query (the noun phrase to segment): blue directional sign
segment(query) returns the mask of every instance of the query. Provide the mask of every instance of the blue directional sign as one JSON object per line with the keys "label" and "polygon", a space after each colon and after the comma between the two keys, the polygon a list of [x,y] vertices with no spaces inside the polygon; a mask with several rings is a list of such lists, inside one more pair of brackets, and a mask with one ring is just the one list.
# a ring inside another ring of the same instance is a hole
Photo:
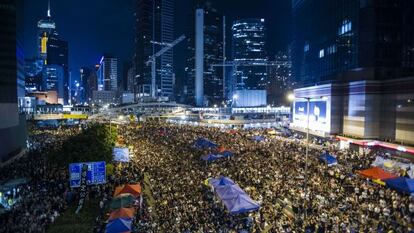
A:
{"label": "blue directional sign", "polygon": [[82,167],[84,163],[88,166],[87,175],[87,179],[86,181],[87,185],[93,185],[102,184],[106,183],[106,164],[103,160],[102,162],[95,162],[77,163],[73,163],[69,165],[70,185],[70,187],[80,187],[81,181],[81,177]]}

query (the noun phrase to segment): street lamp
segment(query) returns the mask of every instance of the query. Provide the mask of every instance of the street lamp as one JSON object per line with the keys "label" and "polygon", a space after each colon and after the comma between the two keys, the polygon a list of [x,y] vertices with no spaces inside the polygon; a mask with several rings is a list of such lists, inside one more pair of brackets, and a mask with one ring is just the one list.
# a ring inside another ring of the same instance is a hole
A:
{"label": "street lamp", "polygon": [[305,163],[304,192],[304,198],[305,196],[304,203],[304,211],[305,209],[304,216],[304,221],[306,221],[307,217],[307,192],[308,172],[308,164],[309,144],[309,128],[310,108],[310,101],[319,99],[326,100],[329,98],[325,97],[316,98],[306,97],[296,97],[293,93],[289,93],[291,94],[288,94],[287,99],[292,102],[296,99],[305,99],[307,102],[307,113],[306,142],[306,146]]}

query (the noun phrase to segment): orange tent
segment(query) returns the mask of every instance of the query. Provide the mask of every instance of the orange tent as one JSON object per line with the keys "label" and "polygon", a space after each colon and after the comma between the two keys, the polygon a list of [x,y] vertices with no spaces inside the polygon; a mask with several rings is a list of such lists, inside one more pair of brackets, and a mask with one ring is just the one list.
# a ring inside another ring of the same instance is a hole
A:
{"label": "orange tent", "polygon": [[129,184],[125,185],[116,187],[114,195],[114,197],[118,196],[120,194],[127,193],[131,194],[135,197],[139,196],[141,192],[141,186],[138,184]]}
{"label": "orange tent", "polygon": [[220,153],[224,152],[226,150],[224,146],[219,146],[218,151]]}
{"label": "orange tent", "polygon": [[133,208],[121,208],[111,212],[111,213],[108,220],[112,220],[118,218],[133,218],[135,214],[135,209]]}
{"label": "orange tent", "polygon": [[391,173],[387,172],[382,169],[378,167],[372,167],[372,168],[364,170],[357,171],[357,173],[365,177],[376,180],[384,180],[392,178],[396,178],[398,176],[396,176]]}

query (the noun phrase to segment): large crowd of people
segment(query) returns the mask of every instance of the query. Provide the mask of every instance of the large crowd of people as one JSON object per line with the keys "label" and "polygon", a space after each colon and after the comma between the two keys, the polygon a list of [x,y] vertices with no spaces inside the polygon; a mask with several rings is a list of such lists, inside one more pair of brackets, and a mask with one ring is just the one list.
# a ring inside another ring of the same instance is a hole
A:
{"label": "large crowd of people", "polygon": [[[414,199],[368,180],[356,174],[357,170],[369,168],[375,157],[375,153],[360,154],[318,146],[311,146],[309,151],[308,170],[305,174],[305,145],[303,140],[294,140],[280,136],[268,137],[265,130],[237,130],[230,132],[219,128],[199,127],[148,122],[140,125],[118,125],[118,133],[123,145],[132,147],[132,161],[121,165],[116,164],[114,172],[107,177],[107,184],[91,188],[89,195],[98,199],[100,209],[95,222],[94,232],[104,232],[107,218],[106,206],[110,203],[115,186],[127,183],[141,183],[145,192],[144,201],[134,221],[132,232],[312,232],[409,232],[414,230]],[[43,156],[43,149],[51,145],[60,146],[68,136],[78,133],[78,128],[53,130],[43,130],[31,136],[30,141],[32,150],[25,156],[0,169],[0,182],[22,177],[29,178],[28,183],[16,193],[14,198],[19,200],[8,213],[0,216],[0,232],[27,232],[32,233],[45,232],[48,226],[65,211],[70,204],[76,203],[76,190],[69,187],[67,170],[51,166]],[[206,179],[222,175],[231,178],[255,200],[261,204],[259,211],[240,215],[230,215],[206,183]],[[220,160],[210,163],[201,160],[201,156],[214,151],[215,149],[198,150],[194,145],[195,140],[200,137],[208,139],[234,153],[233,157]],[[338,158],[338,165],[329,167],[318,159],[325,149]],[[251,139],[253,135],[264,135],[266,140],[260,142]]]}
{"label": "large crowd of people", "polygon": [[67,171],[59,168],[48,163],[44,155],[46,154],[48,148],[61,146],[67,138],[78,133],[79,128],[68,128],[64,129],[48,129],[46,130],[32,129],[29,138],[29,151],[23,156],[0,168],[0,183],[25,178],[25,182],[1,194],[6,196],[5,199],[11,199],[17,201],[5,214],[0,215],[0,232],[5,233],[40,233],[45,232],[49,224],[54,222],[59,215],[67,208],[66,194],[70,191],[67,176]]}
{"label": "large crowd of people", "polygon": [[[307,177],[305,173],[305,144],[301,141],[278,137],[261,142],[251,140],[251,134],[265,134],[265,131],[250,131],[240,130],[231,134],[217,128],[213,128],[155,124],[148,123],[139,128],[126,128],[120,130],[127,144],[133,146],[135,155],[134,161],[141,174],[147,174],[150,179],[151,188],[155,201],[151,207],[153,217],[150,232],[238,232],[244,229],[249,232],[302,232],[385,232],[391,230],[395,232],[408,232],[413,231],[414,203],[409,196],[402,195],[392,190],[369,181],[357,175],[354,171],[369,168],[375,156],[374,152],[362,155],[348,151],[329,151],[335,154],[339,162],[339,166],[329,167],[317,160],[323,151],[322,147],[314,146],[310,149]],[[247,216],[231,216],[203,183],[205,179],[221,175],[229,177],[246,190],[253,199],[262,204],[260,210]],[[221,145],[236,155],[230,159],[223,159],[207,165],[200,157],[210,151],[199,151],[192,145],[198,137],[204,137]],[[304,179],[307,178],[307,193],[305,193]]]}

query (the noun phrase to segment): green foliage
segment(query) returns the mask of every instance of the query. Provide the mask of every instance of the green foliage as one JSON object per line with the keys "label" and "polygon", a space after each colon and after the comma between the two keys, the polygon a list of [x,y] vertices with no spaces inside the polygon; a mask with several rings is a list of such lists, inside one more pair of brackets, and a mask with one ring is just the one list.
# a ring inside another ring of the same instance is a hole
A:
{"label": "green foliage", "polygon": [[116,128],[113,127],[111,132],[109,126],[100,124],[95,124],[90,126],[78,135],[71,137],[63,143],[62,147],[56,149],[50,153],[49,158],[51,161],[55,162],[59,165],[66,166],[70,163],[84,162],[97,161],[101,161],[112,162],[112,152],[117,137],[117,133]]}

